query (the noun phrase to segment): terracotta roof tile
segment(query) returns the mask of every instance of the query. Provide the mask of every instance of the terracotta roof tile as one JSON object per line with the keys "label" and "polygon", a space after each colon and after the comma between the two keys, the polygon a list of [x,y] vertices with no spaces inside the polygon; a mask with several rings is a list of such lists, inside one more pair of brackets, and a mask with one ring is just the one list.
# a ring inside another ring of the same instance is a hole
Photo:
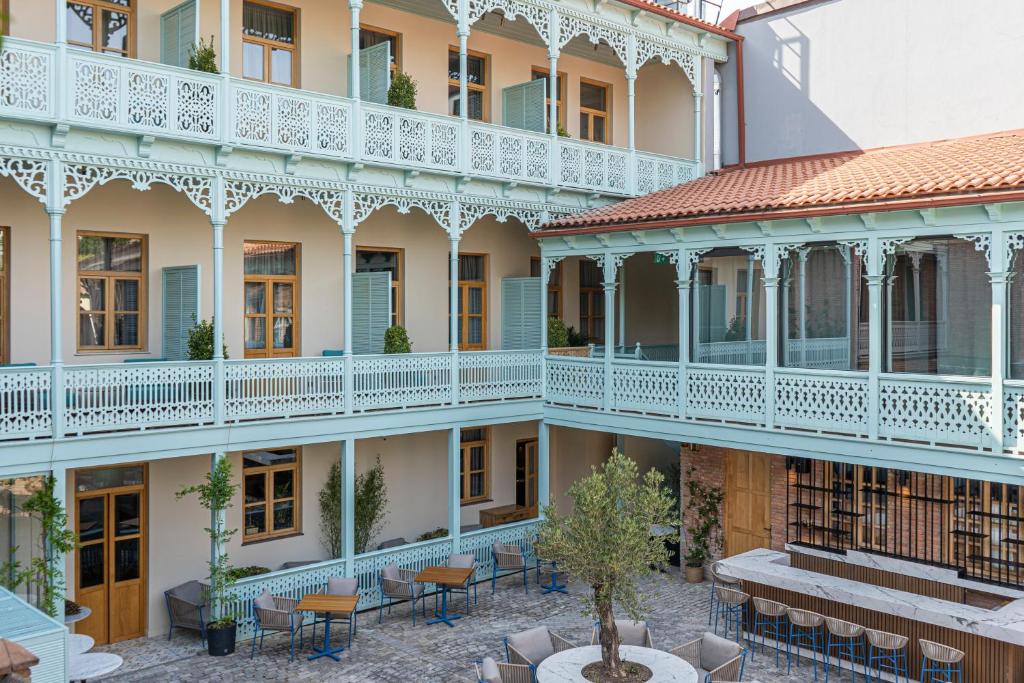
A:
{"label": "terracotta roof tile", "polygon": [[687,24],[736,40],[741,40],[741,36],[717,24],[709,22],[670,8],[654,0],[619,0],[625,4],[648,9],[654,12]]}
{"label": "terracotta roof tile", "polygon": [[785,211],[791,216],[803,210],[810,214],[822,208],[849,206],[850,212],[878,210],[869,203],[956,197],[988,192],[1024,189],[1024,129],[966,138],[809,157],[783,159],[724,170],[681,185],[619,203],[569,216],[545,225],[543,230],[569,230],[629,224],[642,228],[644,222],[724,217]]}

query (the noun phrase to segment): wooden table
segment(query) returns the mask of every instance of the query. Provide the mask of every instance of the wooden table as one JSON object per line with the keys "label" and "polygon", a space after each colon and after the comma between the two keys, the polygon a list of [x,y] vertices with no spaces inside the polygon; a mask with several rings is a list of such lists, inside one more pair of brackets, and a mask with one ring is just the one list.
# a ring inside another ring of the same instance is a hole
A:
{"label": "wooden table", "polygon": [[468,580],[476,569],[471,567],[461,568],[442,566],[432,566],[424,569],[414,578],[417,583],[432,583],[440,587],[442,592],[442,604],[440,613],[435,611],[435,618],[427,622],[428,625],[439,623],[444,623],[451,627],[455,625],[451,622],[463,615],[449,615],[447,608],[448,593],[452,587],[461,587],[468,584]]}
{"label": "wooden table", "polygon": [[344,651],[344,647],[331,648],[330,639],[331,613],[347,615],[351,620],[359,599],[357,595],[347,596],[320,594],[310,594],[304,596],[296,607],[296,611],[322,612],[326,614],[323,649],[313,646],[314,653],[307,658],[311,661],[323,657],[329,657],[336,661],[341,661],[337,654]]}

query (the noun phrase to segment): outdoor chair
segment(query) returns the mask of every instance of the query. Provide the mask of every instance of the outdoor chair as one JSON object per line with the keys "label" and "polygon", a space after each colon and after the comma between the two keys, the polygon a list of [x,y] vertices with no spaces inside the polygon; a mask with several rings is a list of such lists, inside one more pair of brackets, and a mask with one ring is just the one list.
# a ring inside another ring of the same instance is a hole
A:
{"label": "outdoor chair", "polygon": [[710,571],[712,578],[708,625],[712,625],[712,619],[714,619],[714,625],[713,632],[717,633],[718,617],[719,613],[718,604],[718,596],[717,589],[719,586],[736,590],[742,590],[742,581],[726,574],[722,573],[720,562],[713,562],[710,567]]}
{"label": "outdoor chair", "polygon": [[378,623],[381,623],[385,601],[388,601],[387,607],[390,615],[391,606],[397,602],[410,601],[412,609],[412,621],[415,626],[416,614],[416,604],[418,600],[422,601],[423,615],[426,616],[426,609],[423,589],[415,580],[417,570],[401,569],[394,563],[390,563],[380,571],[380,591],[381,595],[378,619]]}
{"label": "outdoor chair", "polygon": [[492,594],[496,589],[496,582],[499,572],[510,574],[523,573],[523,580],[524,592],[528,592],[527,570],[527,563],[521,548],[517,545],[495,542],[492,546],[493,563],[492,568]]}
{"label": "outdoor chair", "polygon": [[922,653],[921,674],[921,680],[929,683],[943,681],[953,681],[955,676],[956,683],[963,683],[963,666],[962,661],[965,656],[964,652],[955,648],[935,642],[919,638],[918,642]]}
{"label": "outdoor chair", "polygon": [[524,664],[536,668],[548,657],[556,653],[577,647],[572,642],[552,632],[545,625],[507,636],[504,640],[507,662],[514,664]]}
{"label": "outdoor chair", "polygon": [[[635,622],[627,619],[616,619],[615,623],[620,639],[620,644],[650,648],[654,648],[653,639],[650,630],[646,621]],[[594,625],[592,633],[591,645],[595,645],[599,644],[599,622]]]}
{"label": "outdoor chair", "polygon": [[671,653],[685,660],[695,668],[704,683],[731,681],[742,681],[746,650],[736,643],[706,631],[702,637],[672,649]]}
{"label": "outdoor chair", "polygon": [[528,665],[497,662],[492,657],[486,657],[482,661],[474,664],[478,683],[533,683],[534,669]]}
{"label": "outdoor chair", "polygon": [[[325,592],[327,595],[346,596],[358,595],[358,580],[354,578],[329,577]],[[331,624],[341,622],[346,624],[348,628],[348,647],[351,647],[352,638],[356,630],[356,610],[349,615],[331,613]],[[325,622],[327,618],[327,613],[316,612],[312,623],[313,629],[313,642],[316,642],[316,624]]]}
{"label": "outdoor chair", "polygon": [[[259,648],[262,652],[263,637],[268,632],[275,632],[288,633],[290,637],[290,661],[294,661],[295,647],[295,634],[300,634],[300,651],[302,647],[302,632],[303,616],[295,611],[299,601],[295,599],[279,596],[273,596],[265,590],[261,595],[254,599],[253,606],[256,633],[259,637]],[[250,657],[254,657],[257,639],[254,635]]]}
{"label": "outdoor chair", "polygon": [[[451,554],[448,558],[448,566],[455,568],[476,568],[476,560],[474,554]],[[455,593],[460,593],[464,592],[466,594],[467,614],[470,609],[470,603],[469,599],[470,585],[472,585],[473,595],[473,604],[478,604],[477,586],[475,580],[475,571],[467,580],[463,587],[450,587],[450,592]]]}
{"label": "outdoor chair", "polygon": [[193,580],[168,590],[164,594],[170,625],[167,640],[171,640],[174,628],[183,628],[197,630],[204,645],[206,638],[206,616],[205,612],[207,604],[208,587],[200,582]]}

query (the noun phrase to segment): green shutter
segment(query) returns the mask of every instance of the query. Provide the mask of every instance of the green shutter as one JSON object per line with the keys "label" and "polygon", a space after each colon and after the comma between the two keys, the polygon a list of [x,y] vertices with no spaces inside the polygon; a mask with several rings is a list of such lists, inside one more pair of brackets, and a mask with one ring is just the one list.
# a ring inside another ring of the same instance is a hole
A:
{"label": "green shutter", "polygon": [[541,279],[537,277],[510,277],[502,279],[502,348],[507,350],[514,349],[538,349],[541,345],[542,324],[541,317]]}
{"label": "green shutter", "polygon": [[190,50],[197,41],[197,0],[187,0],[181,4],[169,10],[161,15],[161,62],[172,66],[187,67],[188,63]]}
{"label": "green shutter", "polygon": [[368,272],[352,274],[352,325],[353,329],[352,350],[353,354],[369,354],[384,353],[384,336],[391,323],[391,274],[387,272]]}
{"label": "green shutter", "polygon": [[162,322],[163,338],[161,356],[169,360],[186,360],[188,356],[188,331],[200,318],[200,267],[196,265],[163,268],[162,284],[163,294],[163,303]]}
{"label": "green shutter", "polygon": [[[387,104],[387,94],[390,87],[391,66],[390,42],[386,41],[359,51],[360,75],[360,96],[361,100],[383,104]],[[349,75],[351,75],[351,55],[349,55]]]}
{"label": "green shutter", "polygon": [[503,117],[502,122],[504,126],[539,132],[546,132],[546,110],[547,78],[530,81],[503,89],[502,94]]}
{"label": "green shutter", "polygon": [[705,343],[723,341],[727,330],[726,311],[726,285],[700,285],[700,300],[699,305],[702,329],[700,342]]}

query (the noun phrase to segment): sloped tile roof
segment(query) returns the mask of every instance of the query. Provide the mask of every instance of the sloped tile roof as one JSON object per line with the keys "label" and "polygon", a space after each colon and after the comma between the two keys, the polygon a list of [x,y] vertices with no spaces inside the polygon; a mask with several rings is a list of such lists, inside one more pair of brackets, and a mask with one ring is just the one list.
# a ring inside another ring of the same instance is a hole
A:
{"label": "sloped tile roof", "polygon": [[624,3],[635,7],[647,9],[680,22],[685,23],[734,40],[741,40],[741,36],[717,24],[702,20],[670,8],[654,0],[619,0]]}
{"label": "sloped tile roof", "polygon": [[1024,129],[965,138],[808,157],[782,159],[723,170],[666,190],[562,218],[541,228],[548,231],[629,225],[641,229],[644,223],[677,220],[693,223],[700,219],[731,218],[754,214],[768,219],[774,210],[792,216],[820,214],[822,208],[848,208],[850,213],[879,210],[878,205],[929,199],[944,198],[958,204],[985,201],[977,195],[1024,189]]}

